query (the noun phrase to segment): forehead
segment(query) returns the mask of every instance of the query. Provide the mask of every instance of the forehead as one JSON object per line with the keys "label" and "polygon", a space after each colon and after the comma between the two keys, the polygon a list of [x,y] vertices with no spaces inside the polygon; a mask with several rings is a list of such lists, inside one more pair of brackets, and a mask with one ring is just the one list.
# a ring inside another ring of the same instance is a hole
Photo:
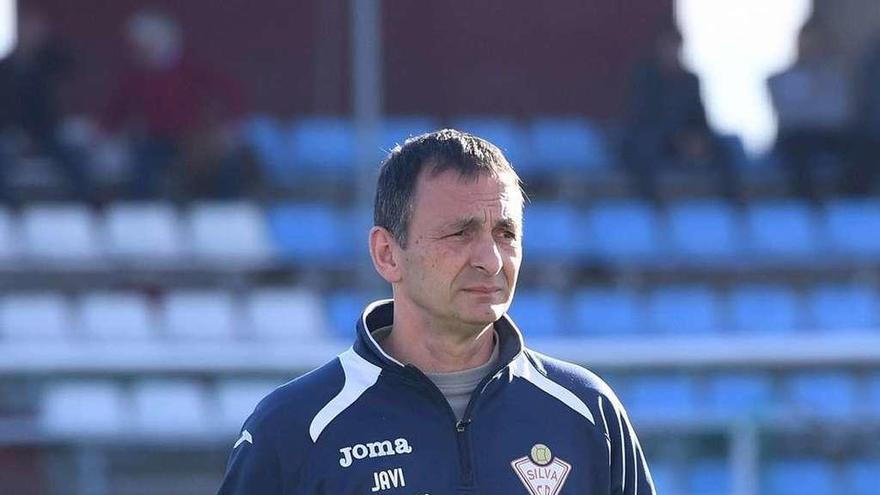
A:
{"label": "forehead", "polygon": [[428,216],[440,219],[444,219],[476,213],[479,209],[494,208],[500,210],[500,215],[504,218],[520,219],[522,215],[522,196],[518,185],[512,176],[494,177],[487,173],[481,173],[474,177],[464,177],[454,170],[447,170],[435,176],[427,171],[421,174],[417,182],[414,206],[414,216]]}

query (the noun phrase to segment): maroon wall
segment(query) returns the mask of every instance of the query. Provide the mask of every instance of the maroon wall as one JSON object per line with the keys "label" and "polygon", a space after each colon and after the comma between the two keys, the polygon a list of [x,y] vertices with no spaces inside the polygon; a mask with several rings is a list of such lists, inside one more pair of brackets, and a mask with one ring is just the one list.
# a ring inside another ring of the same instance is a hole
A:
{"label": "maroon wall", "polygon": [[[385,60],[384,72],[386,110],[391,113],[429,113],[441,115],[480,113],[526,114],[535,113],[580,113],[604,118],[618,111],[631,64],[647,47],[659,23],[670,16],[672,0],[556,0],[549,2],[514,0],[476,2],[384,0],[382,17]],[[201,0],[143,2],[134,0],[93,1],[44,0],[24,3],[42,6],[78,54],[81,67],[71,86],[71,108],[86,112],[101,108],[126,57],[121,31],[125,18],[142,5],[156,5],[178,15],[193,53],[242,80],[252,109],[282,114],[350,112],[348,11],[347,0],[225,0],[221,2]]]}
{"label": "maroon wall", "polygon": [[646,48],[661,21],[671,17],[671,0],[619,1],[597,0],[557,0],[541,2],[522,0],[467,2],[452,0],[433,0],[429,2],[387,2],[384,17],[386,68],[387,106],[391,112],[488,113],[526,114],[531,113],[583,113],[600,117],[609,115],[618,109],[631,65]]}

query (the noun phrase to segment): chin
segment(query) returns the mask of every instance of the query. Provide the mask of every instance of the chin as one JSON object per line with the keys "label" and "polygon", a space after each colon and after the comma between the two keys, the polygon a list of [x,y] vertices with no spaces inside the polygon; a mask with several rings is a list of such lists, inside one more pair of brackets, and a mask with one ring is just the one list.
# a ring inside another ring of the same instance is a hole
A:
{"label": "chin", "polygon": [[503,315],[507,308],[507,305],[499,304],[495,304],[491,305],[487,305],[472,309],[469,313],[470,318],[466,318],[473,324],[482,324],[487,325],[495,322]]}

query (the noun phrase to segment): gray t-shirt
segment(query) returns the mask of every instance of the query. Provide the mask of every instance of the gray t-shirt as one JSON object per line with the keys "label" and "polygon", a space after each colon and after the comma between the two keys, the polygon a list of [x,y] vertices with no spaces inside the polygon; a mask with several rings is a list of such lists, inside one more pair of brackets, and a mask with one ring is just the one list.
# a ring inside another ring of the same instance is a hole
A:
{"label": "gray t-shirt", "polygon": [[[476,387],[497,365],[499,354],[497,336],[494,340],[493,351],[489,360],[483,365],[470,369],[445,373],[426,373],[427,377],[435,384],[445,397],[455,413],[457,419],[461,419],[464,413],[472,393]],[[392,331],[391,325],[374,331],[373,336],[379,345]]]}

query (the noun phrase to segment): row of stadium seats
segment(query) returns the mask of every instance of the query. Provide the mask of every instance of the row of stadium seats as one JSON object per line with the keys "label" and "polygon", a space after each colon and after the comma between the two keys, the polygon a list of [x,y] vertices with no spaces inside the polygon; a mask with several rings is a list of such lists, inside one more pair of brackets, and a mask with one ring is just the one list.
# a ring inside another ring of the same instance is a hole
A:
{"label": "row of stadium seats", "polygon": [[[408,137],[435,130],[444,125],[473,133],[490,140],[501,148],[523,177],[530,177],[550,171],[560,173],[573,170],[595,171],[612,166],[614,160],[602,131],[587,119],[553,117],[537,118],[523,124],[511,119],[485,116],[462,117],[443,123],[430,117],[420,116],[384,118],[377,130],[377,147],[370,160],[376,164],[397,144],[401,144]],[[353,121],[343,118],[325,117],[305,118],[288,124],[268,116],[257,116],[249,120],[245,128],[246,137],[273,181],[290,184],[316,177],[327,176],[342,179],[350,179],[355,160],[356,139]]]}
{"label": "row of stadium seats", "polygon": [[[122,292],[98,292],[85,294],[74,303],[64,296],[56,293],[9,295],[0,299],[0,334],[9,339],[21,340],[70,338],[140,340],[158,338],[185,340],[233,339],[240,336],[264,339],[321,338],[327,327],[322,305],[316,294],[302,290],[281,290],[263,289],[237,301],[231,293],[219,291],[173,291],[163,298],[160,309],[146,297],[138,293]],[[349,324],[352,329],[357,316],[352,316]],[[250,335],[238,335],[245,329],[250,331]]]}
{"label": "row of stadium seats", "polygon": [[98,215],[84,205],[70,204],[48,204],[31,206],[16,214],[6,210],[0,210],[0,259],[13,260],[23,257],[40,261],[53,260],[74,263],[101,259],[142,262],[178,259],[182,261],[190,257],[219,260],[264,260],[273,253],[273,244],[266,228],[262,210],[252,203],[210,203],[196,204],[181,214],[167,203],[120,203],[112,205]]}
{"label": "row of stadium seats", "polygon": [[738,284],[725,293],[703,285],[680,285],[658,286],[644,293],[626,289],[586,288],[576,291],[567,299],[552,291],[522,290],[515,297],[511,313],[529,335],[562,335],[575,333],[583,335],[672,334],[697,334],[753,332],[784,334],[804,330],[836,331],[877,329],[880,324],[880,295],[872,286],[851,284],[820,284],[801,294],[787,286],[768,284]]}
{"label": "row of stadium seats", "polygon": [[[375,298],[354,292],[337,292],[323,298],[317,293],[300,289],[255,289],[240,297],[221,290],[171,290],[155,300],[136,292],[95,291],[72,297],[53,292],[13,293],[0,297],[0,337],[16,340],[41,338],[132,339],[249,339],[352,338],[354,323],[366,303]],[[584,288],[567,297],[554,291],[523,288],[516,294],[510,313],[529,337],[543,337],[603,335],[620,337],[650,334],[698,334],[729,333],[795,334],[805,331],[834,331],[875,332],[880,326],[880,295],[876,289],[863,285],[819,285],[802,294],[781,285],[743,285],[724,293],[699,285],[660,286],[644,293],[625,289]]]}
{"label": "row of stadium seats", "polygon": [[[860,377],[841,371],[792,371],[774,380],[763,374],[716,374],[701,380],[692,375],[652,374],[612,381],[636,424],[646,427],[696,419],[738,420],[757,417],[875,421],[880,419],[880,371]],[[258,400],[279,383],[264,379],[222,379],[216,384],[181,378],[149,378],[130,383],[109,379],[69,379],[47,383],[41,396],[38,415],[40,424],[50,433],[84,435],[96,433],[117,434],[196,434],[225,428],[232,435],[251,411]]]}
{"label": "row of stadium seats", "polygon": [[[585,209],[562,203],[532,203],[526,209],[524,247],[530,260],[551,262],[587,258],[624,262],[639,261],[650,263],[720,263],[765,265],[784,264],[790,261],[814,264],[829,260],[880,261],[880,200],[837,200],[815,209],[802,202],[788,201],[755,202],[741,210],[723,201],[684,201],[659,210],[644,202],[619,200],[598,202]],[[200,203],[180,211],[165,203],[116,203],[97,214],[83,206],[70,204],[38,205],[24,209],[19,215],[0,209],[0,259],[29,258],[39,260],[81,261],[106,259],[139,262],[147,260],[185,260],[191,257],[209,260],[267,261],[276,256],[304,263],[339,265],[346,257],[364,253],[366,233],[372,221],[369,213],[314,204],[283,203],[264,209],[253,203]]]}
{"label": "row of stadium seats", "polygon": [[[760,475],[760,493],[766,495],[880,495],[880,458],[859,458],[836,461],[813,457],[767,459],[763,462],[764,470]],[[703,458],[685,464],[666,461],[656,461],[649,463],[658,493],[665,495],[713,495],[733,493],[733,478],[727,460],[717,458]]]}
{"label": "row of stadium seats", "polygon": [[823,370],[790,371],[780,376],[772,376],[763,372],[730,372],[699,377],[692,374],[668,373],[615,377],[609,380],[623,401],[636,424],[649,424],[671,420],[697,421],[711,419],[728,419],[732,420],[754,418],[779,419],[832,418],[843,420],[865,416],[876,417],[880,412],[880,374],[876,371],[860,376],[848,371],[833,369]]}
{"label": "row of stadium seats", "polygon": [[804,202],[790,200],[756,201],[741,209],[719,200],[692,200],[673,203],[662,209],[638,201],[610,200],[593,204],[587,211],[559,203],[534,203],[525,208],[525,243],[527,255],[549,258],[556,257],[595,256],[608,260],[669,262],[779,263],[788,260],[826,260],[829,255],[873,259],[880,257],[880,200],[834,200],[817,209]]}

